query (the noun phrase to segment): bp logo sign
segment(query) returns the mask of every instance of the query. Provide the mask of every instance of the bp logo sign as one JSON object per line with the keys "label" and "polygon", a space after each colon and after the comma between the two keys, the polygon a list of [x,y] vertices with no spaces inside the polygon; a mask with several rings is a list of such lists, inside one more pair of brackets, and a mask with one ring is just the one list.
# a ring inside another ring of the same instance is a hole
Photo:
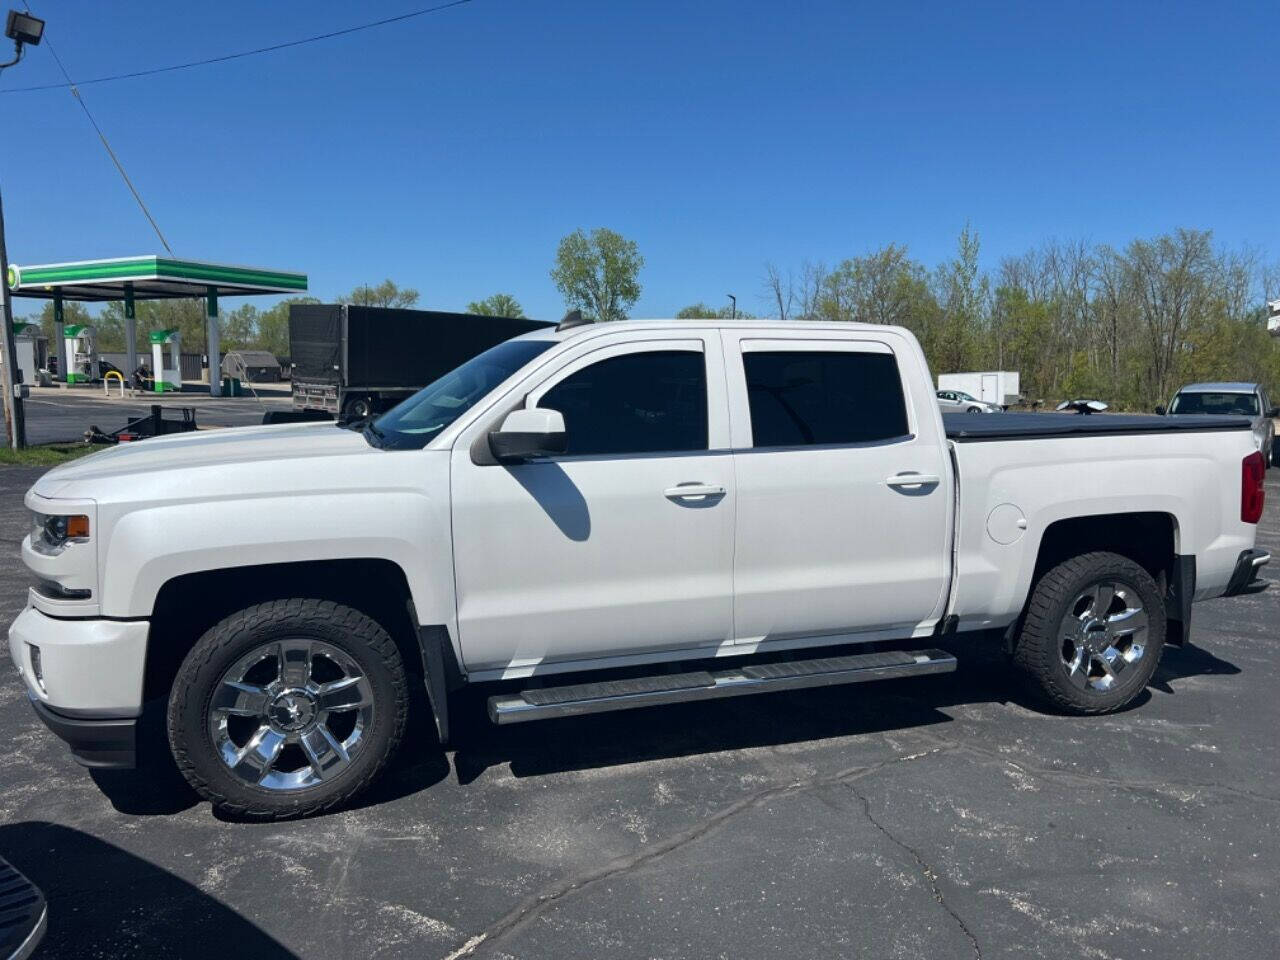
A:
{"label": "bp logo sign", "polygon": [[7,281],[8,285],[11,289],[15,289],[19,286],[20,280],[20,273],[19,268],[15,265],[9,264],[7,272]]}

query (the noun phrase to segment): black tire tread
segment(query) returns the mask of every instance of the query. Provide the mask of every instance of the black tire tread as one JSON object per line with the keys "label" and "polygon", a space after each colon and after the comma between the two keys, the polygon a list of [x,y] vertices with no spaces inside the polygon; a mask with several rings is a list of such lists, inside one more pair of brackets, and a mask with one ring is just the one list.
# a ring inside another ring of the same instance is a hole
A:
{"label": "black tire tread", "polygon": [[[177,767],[194,789],[222,812],[243,819],[278,820],[309,816],[330,811],[346,804],[376,780],[400,744],[406,724],[408,711],[408,687],[401,656],[393,639],[381,625],[360,611],[331,601],[305,598],[289,598],[260,603],[235,612],[211,628],[197,641],[180,668],[170,696],[168,712],[169,742]],[[343,628],[351,640],[365,644],[389,667],[396,693],[390,747],[369,770],[342,790],[319,801],[287,807],[254,805],[235,801],[218,790],[200,773],[178,731],[179,720],[185,713],[195,689],[187,680],[243,635],[284,619],[297,622],[303,629],[308,622]]]}
{"label": "black tire tread", "polygon": [[1162,603],[1146,604],[1149,635],[1145,657],[1149,661],[1139,669],[1147,672],[1143,682],[1121,699],[1082,695],[1081,691],[1053,681],[1061,671],[1057,631],[1064,607],[1089,578],[1112,575],[1133,581],[1148,597],[1160,597],[1159,588],[1149,573],[1133,560],[1113,552],[1095,551],[1069,558],[1044,573],[1034,587],[1013,657],[1014,664],[1023,674],[1033,695],[1053,711],[1077,715],[1101,715],[1119,710],[1144,689],[1159,661],[1165,636],[1166,620]]}

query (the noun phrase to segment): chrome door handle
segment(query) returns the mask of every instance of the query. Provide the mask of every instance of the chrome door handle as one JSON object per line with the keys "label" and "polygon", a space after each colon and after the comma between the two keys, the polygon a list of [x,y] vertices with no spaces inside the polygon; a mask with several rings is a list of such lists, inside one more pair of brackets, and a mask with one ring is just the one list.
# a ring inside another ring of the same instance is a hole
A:
{"label": "chrome door handle", "polygon": [[887,486],[894,487],[937,485],[941,482],[941,478],[936,475],[913,473],[903,473],[889,477],[884,481]]}
{"label": "chrome door handle", "polygon": [[682,483],[664,490],[664,496],[672,500],[699,498],[721,497],[726,494],[726,488],[722,485],[695,483]]}

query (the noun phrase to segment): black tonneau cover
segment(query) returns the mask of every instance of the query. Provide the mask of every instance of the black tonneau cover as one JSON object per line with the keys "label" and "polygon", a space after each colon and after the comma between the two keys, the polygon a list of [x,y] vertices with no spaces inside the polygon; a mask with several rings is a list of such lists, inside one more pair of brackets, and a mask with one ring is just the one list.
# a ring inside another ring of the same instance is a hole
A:
{"label": "black tonneau cover", "polygon": [[947,438],[960,442],[967,442],[1123,434],[1141,434],[1192,431],[1251,430],[1251,421],[1248,417],[1217,415],[1159,415],[1048,413],[957,413],[944,414],[943,421]]}

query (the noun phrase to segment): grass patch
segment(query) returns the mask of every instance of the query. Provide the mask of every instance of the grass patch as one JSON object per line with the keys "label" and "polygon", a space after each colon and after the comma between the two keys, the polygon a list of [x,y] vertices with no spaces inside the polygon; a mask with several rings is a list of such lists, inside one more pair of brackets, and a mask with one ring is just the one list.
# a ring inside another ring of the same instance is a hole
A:
{"label": "grass patch", "polygon": [[79,443],[74,444],[58,444],[28,447],[22,450],[14,450],[8,447],[0,448],[0,466],[54,466],[102,449],[102,447]]}

